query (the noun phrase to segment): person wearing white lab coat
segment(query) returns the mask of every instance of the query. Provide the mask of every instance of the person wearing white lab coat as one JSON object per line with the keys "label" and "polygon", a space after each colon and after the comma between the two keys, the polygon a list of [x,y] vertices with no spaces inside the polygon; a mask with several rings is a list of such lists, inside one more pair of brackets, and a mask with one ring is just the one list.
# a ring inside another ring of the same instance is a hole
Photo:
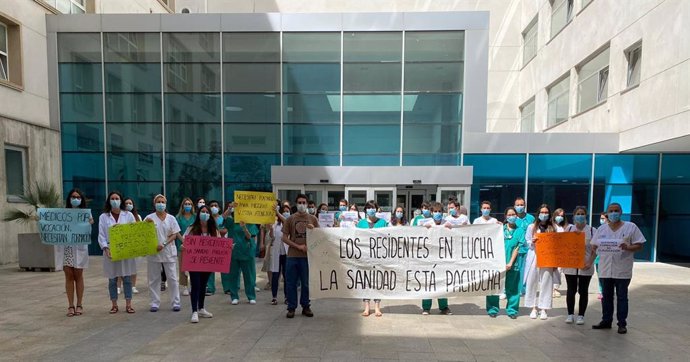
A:
{"label": "person wearing white lab coat", "polygon": [[123,198],[119,192],[115,191],[109,193],[103,212],[99,218],[99,232],[98,241],[104,255],[103,260],[103,267],[104,275],[109,279],[108,288],[112,305],[110,313],[114,314],[118,312],[118,308],[117,301],[118,297],[117,288],[117,278],[122,276],[126,305],[126,312],[131,314],[136,312],[131,306],[132,292],[132,286],[131,275],[136,274],[136,263],[135,259],[128,259],[117,261],[111,261],[109,229],[118,225],[133,223],[135,222],[133,214],[120,208]]}
{"label": "person wearing white lab coat", "polygon": [[[557,228],[552,221],[552,214],[548,205],[544,204],[540,206],[537,220],[533,224],[529,225],[525,236],[525,240],[529,248],[525,273],[526,284],[525,303],[526,307],[532,308],[530,315],[530,319],[536,319],[538,315],[541,320],[548,320],[547,311],[552,308],[553,295],[552,294],[554,268],[537,268],[537,260],[535,252],[535,246],[538,241],[538,234],[549,232],[556,232]],[[537,293],[540,295],[537,300]]]}
{"label": "person wearing white lab coat", "polygon": [[168,286],[170,293],[171,303],[171,307],[174,312],[181,311],[177,267],[177,249],[175,243],[176,238],[181,238],[179,225],[175,217],[166,212],[167,204],[167,200],[165,196],[159,194],[154,197],[153,201],[156,212],[146,216],[144,221],[154,223],[156,227],[156,232],[158,241],[157,254],[147,256],[148,280],[149,292],[151,300],[150,307],[150,312],[157,312],[160,306],[160,301],[159,288],[161,281],[161,276],[160,269],[164,269],[168,279]]}
{"label": "person wearing white lab coat", "polygon": [[610,203],[607,208],[609,223],[601,226],[594,235],[591,243],[599,256],[599,277],[603,285],[602,314],[602,319],[599,324],[591,326],[595,329],[610,329],[612,325],[614,308],[614,291],[617,298],[617,308],[618,334],[627,334],[628,298],[628,288],[631,280],[634,260],[634,253],[641,250],[646,240],[642,233],[634,223],[620,220],[623,211],[621,205],[617,203]]}
{"label": "person wearing white lab coat", "polygon": [[[587,219],[587,212],[586,208],[582,206],[577,206],[573,213],[573,219],[574,223],[567,226],[564,232],[572,232],[583,233],[585,238],[585,263],[584,268],[580,269],[574,268],[562,268],[565,275],[567,287],[566,302],[568,314],[565,322],[569,324],[575,322],[579,325],[584,324],[584,319],[585,313],[588,303],[588,288],[594,272],[593,264],[596,255],[592,251],[591,240],[596,229],[586,223]],[[578,316],[576,322],[574,319],[575,295],[579,293],[579,301]]]}

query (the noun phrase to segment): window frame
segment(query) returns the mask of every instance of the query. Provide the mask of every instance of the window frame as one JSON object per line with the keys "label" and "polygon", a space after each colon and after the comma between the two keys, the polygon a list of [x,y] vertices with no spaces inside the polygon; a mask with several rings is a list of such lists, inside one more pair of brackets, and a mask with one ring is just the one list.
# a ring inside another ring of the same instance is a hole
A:
{"label": "window frame", "polygon": [[[4,22],[0,21],[0,27],[3,27],[5,31],[5,44],[6,48],[4,51],[0,48],[0,56],[4,56],[6,65],[4,71],[4,77],[0,73],[0,80],[5,81],[10,81],[10,67],[9,44],[9,28]],[[0,62],[0,67],[3,67],[2,62]]]}
{"label": "window frame", "polygon": [[[580,114],[605,103],[608,97],[608,87],[610,64],[610,48],[606,47],[589,58],[576,68],[578,77],[577,90],[577,107],[576,114]],[[595,76],[597,77],[596,98],[596,103],[588,106],[586,108],[582,108],[581,103],[582,95],[582,91],[581,87],[583,83]],[[606,65],[603,66],[595,71],[590,75],[585,78],[581,78],[580,75],[581,70],[588,64],[607,51],[609,51],[609,60]],[[606,92],[603,92],[602,79],[605,79]],[[605,73],[605,77],[601,76]]]}
{"label": "window frame", "polygon": [[[565,75],[561,77],[556,81],[551,84],[547,89],[547,119],[546,130],[556,126],[568,121],[570,118],[570,70]],[[558,123],[549,124],[549,110],[552,103],[557,101],[566,94],[566,99],[568,100],[567,117],[561,121],[557,122]],[[568,85],[565,90],[560,93],[556,94],[551,100],[551,90],[562,82],[567,79],[568,81]]]}
{"label": "window frame", "polygon": [[[555,38],[558,34],[570,24],[574,18],[574,0],[550,0],[551,9],[551,13],[550,36],[551,39]],[[563,26],[559,30],[554,31],[553,27],[553,23],[554,15],[562,6],[566,6],[570,8],[566,10],[566,20]],[[561,1],[558,5],[554,6],[557,1]]]}
{"label": "window frame", "polygon": [[[523,45],[522,43],[523,58],[522,67],[526,66],[531,60],[535,58],[537,54],[538,38],[538,13],[527,26],[520,35],[522,35]],[[533,38],[534,44],[534,52],[528,59],[525,57],[526,51],[528,40],[532,40]],[[528,39],[527,36],[532,29],[534,29],[534,35]]]}
{"label": "window frame", "polygon": [[[642,46],[642,42],[637,42],[627,49],[625,50],[625,54],[627,62],[626,71],[626,89],[633,88],[637,86],[641,83],[641,66]],[[637,81],[635,83],[631,83],[632,76],[633,72],[631,69],[631,63],[632,57],[635,52],[639,52],[636,61],[636,63],[632,65],[638,65],[639,73]]]}
{"label": "window frame", "polygon": [[[534,96],[529,99],[529,100],[525,102],[519,107],[520,115],[520,133],[533,133],[535,130],[535,117],[536,113],[535,100]],[[530,130],[525,130],[524,125],[524,121],[527,116],[531,116],[531,125]],[[531,104],[532,105],[532,109],[530,113],[524,114],[524,110]]]}
{"label": "window frame", "polygon": [[28,158],[28,149],[25,147],[8,144],[4,145],[5,168],[5,172],[7,175],[7,151],[10,150],[11,151],[20,152],[21,156],[22,176],[23,187],[21,195],[11,194],[9,188],[9,180],[6,184],[5,191],[7,195],[7,202],[14,203],[22,203],[24,202],[21,197],[24,196],[24,190],[27,186],[29,181],[28,174],[28,168],[27,164]]}

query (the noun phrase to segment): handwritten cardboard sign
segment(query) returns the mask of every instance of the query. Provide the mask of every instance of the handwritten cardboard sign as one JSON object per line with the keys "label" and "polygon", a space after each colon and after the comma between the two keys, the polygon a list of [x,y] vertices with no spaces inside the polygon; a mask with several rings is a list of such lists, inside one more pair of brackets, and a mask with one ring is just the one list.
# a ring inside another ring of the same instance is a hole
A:
{"label": "handwritten cardboard sign", "polygon": [[318,222],[319,220],[319,225],[323,227],[332,227],[334,224],[334,218],[335,214],[332,212],[320,212],[319,215]]}
{"label": "handwritten cardboard sign", "polygon": [[40,237],[43,244],[54,245],[91,244],[91,226],[90,222],[91,214],[91,209],[69,208],[39,208],[37,211]]}
{"label": "handwritten cardboard sign", "polygon": [[220,238],[216,237],[187,235],[184,239],[184,247],[182,261],[182,270],[186,271],[207,272],[217,272],[228,273],[230,269],[231,256],[232,254],[233,240],[229,238]]}
{"label": "handwritten cardboard sign", "polygon": [[536,252],[537,260],[537,267],[542,268],[554,267],[573,268],[584,268],[585,262],[585,237],[584,233],[568,232],[563,232],[559,233],[543,233],[537,234]]}
{"label": "handwritten cardboard sign", "polygon": [[234,200],[237,204],[234,213],[234,218],[237,223],[243,221],[249,224],[273,224],[275,221],[275,194],[268,192],[234,191]]}
{"label": "handwritten cardboard sign", "polygon": [[120,224],[109,228],[110,251],[112,261],[116,261],[157,254],[158,240],[154,223],[146,222],[138,222],[140,223]]}

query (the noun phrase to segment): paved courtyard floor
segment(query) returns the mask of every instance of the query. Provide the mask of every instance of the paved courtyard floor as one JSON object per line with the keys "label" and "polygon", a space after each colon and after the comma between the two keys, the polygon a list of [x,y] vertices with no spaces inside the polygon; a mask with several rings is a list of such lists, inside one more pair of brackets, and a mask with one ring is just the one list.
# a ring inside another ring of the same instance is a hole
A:
{"label": "paved courtyard floor", "polygon": [[[690,354],[690,268],[665,264],[636,264],[630,294],[629,330],[627,335],[618,335],[615,330],[601,331],[591,330],[591,324],[599,322],[601,311],[593,280],[585,326],[565,325],[565,297],[556,299],[548,321],[530,320],[524,307],[521,317],[514,321],[503,315],[491,320],[485,313],[483,296],[449,300],[454,316],[444,316],[434,312],[429,316],[422,316],[418,301],[384,300],[384,317],[360,317],[361,303],[356,300],[317,300],[312,303],[315,318],[305,318],[298,313],[293,320],[285,319],[285,305],[271,306],[269,290],[259,292],[257,305],[249,305],[245,299],[237,306],[230,305],[228,296],[219,294],[207,298],[206,307],[215,317],[190,325],[189,297],[182,297],[183,310],[176,314],[166,307],[155,313],[149,313],[145,271],[139,274],[139,293],[134,299],[135,315],[124,314],[124,300],[120,301],[121,313],[109,315],[110,304],[100,257],[91,257],[91,267],[85,272],[86,284],[83,316],[68,318],[63,273],[20,271],[16,265],[0,266],[0,360],[101,361],[157,361],[296,360],[380,360],[541,361],[554,360],[563,361],[624,360],[647,361],[689,361]],[[259,286],[265,285],[265,273],[259,273]],[[164,292],[162,300],[169,301],[168,292]]]}

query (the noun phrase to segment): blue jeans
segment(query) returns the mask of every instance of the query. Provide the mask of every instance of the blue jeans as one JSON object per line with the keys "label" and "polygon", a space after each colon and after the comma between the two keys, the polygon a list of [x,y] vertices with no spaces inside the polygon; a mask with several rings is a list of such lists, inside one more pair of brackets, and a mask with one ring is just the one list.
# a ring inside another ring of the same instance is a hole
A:
{"label": "blue jeans", "polygon": [[628,289],[631,279],[600,278],[603,286],[602,295],[602,322],[611,325],[613,320],[614,304],[614,288],[617,299],[617,319],[619,327],[627,327],[628,305]]}
{"label": "blue jeans", "polygon": [[[126,300],[132,300],[132,284],[130,275],[122,277],[123,281],[123,287]],[[111,301],[115,301],[118,299],[117,286],[117,278],[109,279],[108,287]]]}
{"label": "blue jeans", "polygon": [[299,303],[303,308],[307,308],[310,306],[309,295],[309,272],[308,259],[305,257],[287,257],[286,264],[286,270],[285,275],[287,292],[288,310],[295,310],[297,306],[297,287],[298,281],[301,285],[301,291]]}

